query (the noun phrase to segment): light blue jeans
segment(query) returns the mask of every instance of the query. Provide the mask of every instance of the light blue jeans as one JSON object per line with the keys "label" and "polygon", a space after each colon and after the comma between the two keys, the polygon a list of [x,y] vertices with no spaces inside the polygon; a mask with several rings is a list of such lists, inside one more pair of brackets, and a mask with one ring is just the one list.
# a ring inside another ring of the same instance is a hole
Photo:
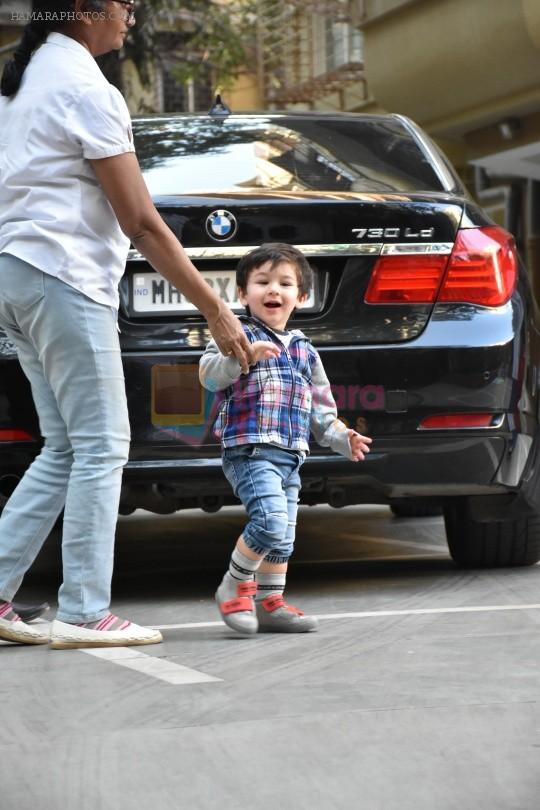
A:
{"label": "light blue jeans", "polygon": [[249,521],[242,533],[246,545],[257,554],[263,555],[266,561],[272,563],[286,563],[293,553],[301,481],[299,471],[304,458],[301,454],[271,445],[261,444],[257,445],[245,445],[224,449],[222,458],[224,474],[231,485],[235,494],[242,502],[248,513]]}
{"label": "light blue jeans", "polygon": [[95,621],[106,615],[109,609],[115,533],[123,467],[128,459],[130,435],[123,370],[119,345],[116,310],[95,302],[65,283],[8,254],[0,254],[0,324],[17,348],[20,364],[30,383],[44,444],[41,452],[31,465],[10,498],[0,518],[0,599],[11,601],[63,508],[65,508],[62,541],[63,581],[59,593],[57,619],[73,623]]}

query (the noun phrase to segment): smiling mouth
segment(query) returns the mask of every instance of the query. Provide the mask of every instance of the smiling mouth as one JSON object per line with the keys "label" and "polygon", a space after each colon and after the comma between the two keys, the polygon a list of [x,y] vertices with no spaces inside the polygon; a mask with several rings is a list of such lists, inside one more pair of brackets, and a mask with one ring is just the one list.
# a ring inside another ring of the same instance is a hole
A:
{"label": "smiling mouth", "polygon": [[267,308],[277,308],[281,307],[281,304],[277,302],[268,302],[263,305]]}

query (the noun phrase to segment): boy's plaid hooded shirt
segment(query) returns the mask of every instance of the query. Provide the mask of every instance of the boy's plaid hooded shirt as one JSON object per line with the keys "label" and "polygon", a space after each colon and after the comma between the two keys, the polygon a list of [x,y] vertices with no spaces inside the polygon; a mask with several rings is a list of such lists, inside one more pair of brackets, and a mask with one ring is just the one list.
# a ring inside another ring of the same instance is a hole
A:
{"label": "boy's plaid hooded shirt", "polygon": [[346,426],[338,420],[335,402],[319,356],[310,342],[300,330],[293,330],[288,349],[281,341],[278,334],[254,318],[242,318],[244,330],[251,343],[262,340],[278,343],[282,349],[278,357],[258,362],[247,374],[242,374],[238,361],[234,358],[222,356],[214,341],[210,342],[200,362],[200,377],[202,385],[210,391],[225,391],[216,421],[215,432],[220,439],[223,448],[249,444],[272,444],[296,451],[309,452],[309,436],[311,430],[320,445],[329,446],[351,459]]}

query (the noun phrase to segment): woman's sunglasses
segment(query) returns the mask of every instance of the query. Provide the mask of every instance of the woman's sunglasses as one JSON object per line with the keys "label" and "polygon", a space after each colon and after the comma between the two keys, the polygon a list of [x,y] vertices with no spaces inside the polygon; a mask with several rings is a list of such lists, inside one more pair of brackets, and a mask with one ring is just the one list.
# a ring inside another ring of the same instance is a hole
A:
{"label": "woman's sunglasses", "polygon": [[113,2],[116,2],[127,7],[127,15],[126,22],[131,23],[135,21],[135,3],[131,0],[113,0]]}

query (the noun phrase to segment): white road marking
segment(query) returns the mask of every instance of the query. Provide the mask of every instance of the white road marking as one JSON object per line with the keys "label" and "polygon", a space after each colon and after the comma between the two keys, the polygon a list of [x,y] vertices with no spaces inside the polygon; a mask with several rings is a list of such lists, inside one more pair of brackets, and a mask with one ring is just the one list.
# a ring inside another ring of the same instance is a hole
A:
{"label": "white road marking", "polygon": [[127,647],[118,647],[114,648],[95,648],[83,649],[79,651],[114,664],[134,670],[174,685],[182,685],[217,682],[223,680],[181,665],[168,660],[149,655]]}
{"label": "white road marking", "polygon": [[[525,610],[540,610],[540,604],[526,604],[520,605],[478,606],[397,610],[370,611],[324,614],[316,614],[318,619],[329,620],[352,618],[362,618],[392,616],[443,614]],[[206,622],[186,623],[175,624],[153,625],[154,629],[164,630],[181,629],[193,629],[223,626],[223,622],[219,621]]]}
{"label": "white road marking", "polygon": [[527,605],[476,606],[422,609],[400,610],[376,611],[355,612],[338,614],[326,614],[322,615],[318,614],[319,619],[360,618],[385,616],[418,615],[462,613],[506,611],[523,610],[535,610],[540,609],[540,604],[530,604]]}
{"label": "white road marking", "polygon": [[[174,685],[183,685],[222,682],[222,679],[207,674],[175,663],[168,660],[146,654],[128,647],[118,647],[114,648],[96,648],[82,649],[78,651],[133,670]],[[323,614],[316,614],[319,620],[330,620],[424,615],[517,611],[540,610],[540,604],[470,606],[393,610],[366,611]],[[163,630],[208,628],[225,626],[222,621],[213,621],[209,622],[199,622],[153,625],[155,629]],[[16,646],[0,641],[0,645]]]}

